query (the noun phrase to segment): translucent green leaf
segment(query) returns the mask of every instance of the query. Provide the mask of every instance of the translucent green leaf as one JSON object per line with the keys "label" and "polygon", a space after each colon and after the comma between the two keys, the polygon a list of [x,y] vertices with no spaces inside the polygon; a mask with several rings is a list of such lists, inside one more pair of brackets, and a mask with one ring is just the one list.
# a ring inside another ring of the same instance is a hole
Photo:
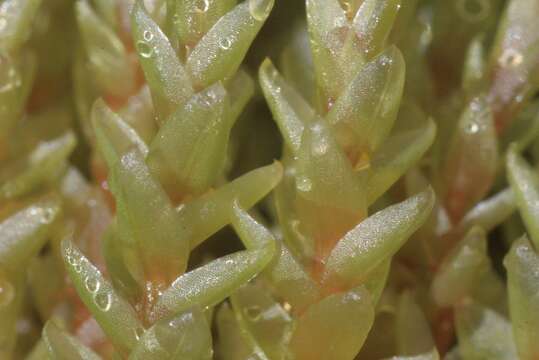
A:
{"label": "translucent green leaf", "polygon": [[325,121],[320,119],[304,129],[301,146],[297,154],[297,159],[294,164],[295,170],[294,176],[298,215],[306,232],[315,242],[318,254],[322,258],[329,254],[334,244],[346,232],[362,220],[366,213],[366,203],[363,178],[354,171],[345,155],[333,137],[331,130]]}
{"label": "translucent green leaf", "polygon": [[353,21],[353,27],[356,34],[361,41],[361,47],[367,58],[371,57],[379,53],[385,47],[387,39],[390,33],[399,10],[401,6],[401,0],[365,0],[358,9]]}
{"label": "translucent green leaf", "polygon": [[260,285],[256,284],[246,284],[235,292],[231,297],[231,302],[235,311],[241,329],[249,334],[264,353],[270,359],[284,359],[287,349],[287,343],[290,337],[293,326],[293,320],[286,310],[277,302],[272,298],[269,292]]}
{"label": "translucent green leaf", "polygon": [[43,338],[47,348],[49,357],[56,360],[72,360],[76,359],[87,360],[96,360],[101,359],[98,355],[81,343],[75,338],[59,327],[53,320],[48,320],[43,329]]}
{"label": "translucent green leaf", "polygon": [[492,310],[473,303],[465,303],[456,308],[456,326],[460,352],[463,359],[492,360],[513,360],[518,358],[513,341],[511,330],[511,324],[503,316]]}
{"label": "translucent green leaf", "polygon": [[241,114],[255,92],[255,83],[249,74],[245,70],[240,69],[227,85],[227,92],[230,98],[230,115],[231,121],[235,121]]}
{"label": "translucent green leaf", "polygon": [[502,138],[500,140],[500,145],[501,149],[507,149],[513,142],[515,147],[519,152],[523,151],[537,139],[539,135],[539,101],[535,101],[521,111],[517,117],[504,133]]}
{"label": "translucent green leaf", "polygon": [[404,84],[405,66],[403,56],[396,47],[392,46],[364,66],[357,75],[346,87],[331,109],[327,116],[328,122],[336,128],[338,142],[352,155],[359,156],[354,153],[363,151],[370,154],[378,149],[383,141],[389,134],[397,115]]}
{"label": "translucent green leaf", "polygon": [[396,337],[398,353],[404,355],[417,355],[430,352],[434,347],[434,341],[431,333],[430,326],[422,310],[413,298],[411,292],[404,292],[399,299],[396,320]]}
{"label": "translucent green leaf", "polygon": [[429,215],[434,205],[435,196],[431,188],[398,204],[389,207],[369,217],[348,233],[339,241],[326,262],[326,269],[323,282],[335,284],[356,284],[362,280],[364,275],[374,268],[385,259],[390,258],[415,231],[422,225]]}
{"label": "translucent green leaf", "polygon": [[154,307],[151,315],[153,319],[179,313],[196,305],[203,307],[215,305],[227,297],[238,288],[259,273],[271,260],[275,252],[275,243],[269,243],[262,248],[255,250],[248,250],[235,253],[213,261],[206,265],[196,269],[177,278],[167,290],[163,293]]}
{"label": "translucent green leaf", "polygon": [[286,46],[281,55],[280,62],[284,77],[289,81],[291,85],[301,93],[305,99],[311,102],[315,99],[315,94],[316,88],[314,76],[314,67],[306,24],[304,22],[300,22],[294,26],[292,33],[292,38],[289,44]]}
{"label": "translucent green leaf", "polygon": [[5,270],[16,271],[38,253],[47,240],[47,236],[50,235],[53,223],[59,216],[61,207],[60,200],[54,197],[50,197],[39,201],[20,211],[6,219],[0,225],[0,267]]}
{"label": "translucent green leaf", "polygon": [[482,41],[482,37],[476,37],[471,42],[467,52],[463,67],[463,75],[462,86],[469,91],[475,90],[480,82],[483,78],[486,70],[485,51]]}
{"label": "translucent green leaf", "polygon": [[315,115],[314,111],[301,95],[288,85],[268,58],[262,64],[259,70],[259,80],[267,102],[284,138],[286,145],[295,152],[300,148],[304,126],[311,122]]}
{"label": "translucent green leaf", "polygon": [[117,294],[109,282],[105,279],[97,268],[91,264],[85,256],[72,244],[70,240],[64,240],[62,243],[62,254],[67,271],[74,286],[82,301],[90,311],[105,333],[110,341],[121,351],[127,351],[133,349],[137,342],[137,338],[142,327],[133,308],[123,299]]}
{"label": "translucent green leaf", "polygon": [[187,59],[186,65],[197,88],[204,88],[218,81],[229,79],[238,69],[250,45],[268,16],[273,6],[274,0],[247,0],[238,5],[228,13],[220,18],[217,22],[197,44]]}
{"label": "translucent green leaf", "polygon": [[234,7],[236,0],[169,0],[168,2],[173,4],[175,17],[171,20],[175,35],[178,37],[181,45],[191,48],[196,45],[202,36],[224,15]]}
{"label": "translucent green leaf", "polygon": [[7,142],[10,140],[9,133],[15,129],[15,125],[19,122],[28,98],[31,92],[34,79],[37,61],[34,54],[29,51],[22,51],[16,56],[11,56],[4,53],[0,54],[0,84],[3,84],[0,88],[0,104],[4,104],[0,109],[0,139]]}
{"label": "translucent green leaf", "polygon": [[122,247],[122,242],[117,233],[117,226],[115,222],[113,222],[104,234],[102,238],[102,248],[103,256],[107,266],[107,271],[110,276],[111,281],[115,288],[127,299],[132,301],[139,298],[141,294],[139,284],[131,273],[124,255],[126,251],[125,247]]}
{"label": "translucent green leaf", "polygon": [[117,161],[126,153],[133,148],[137,148],[142,155],[146,156],[148,152],[148,148],[144,141],[140,138],[134,129],[109,108],[102,99],[98,99],[94,104],[91,115],[98,148],[105,159],[109,168],[112,168]]}
{"label": "translucent green leaf", "polygon": [[[302,265],[290,252],[285,244],[280,243],[276,257],[262,273],[271,285],[275,292],[289,303],[295,311],[300,311],[319,298],[319,291],[317,285],[305,270]],[[262,225],[257,222],[235,202],[233,212],[232,223],[240,238],[248,249],[256,249],[276,241],[271,233]]]}
{"label": "translucent green leaf", "polygon": [[414,165],[417,164],[430,147],[434,141],[436,133],[436,128],[434,122],[430,119],[424,119],[423,123],[418,127],[414,127],[406,131],[400,131],[389,137],[382,147],[375,153],[370,161],[369,177],[367,182],[368,190],[368,204],[371,204],[382,195],[408,170]]}
{"label": "translucent green leaf", "polygon": [[351,55],[357,55],[351,58],[351,62],[341,67],[339,58],[342,54],[342,50],[347,33],[351,31],[344,11],[337,0],[308,0],[306,4],[308,27],[312,52],[316,83],[319,91],[319,106],[323,113],[327,112],[330,103],[335,101],[339,94],[345,86],[350,76],[354,76],[355,73],[349,73],[352,67],[356,73],[363,59],[360,53],[355,52],[352,48]]}
{"label": "translucent green leaf", "polygon": [[116,199],[118,218],[118,232],[121,237],[136,247],[138,254],[139,260],[142,265],[146,279],[168,284],[186,269],[189,252],[189,239],[188,234],[181,220],[159,182],[153,177],[139,152],[134,149],[123,156],[119,162],[113,167],[111,176],[113,180],[111,184],[111,189]]}
{"label": "translucent green leaf", "polygon": [[130,61],[125,48],[121,40],[115,33],[113,29],[96,14],[89,4],[87,0],[84,0],[75,2],[75,8],[77,20],[86,53],[94,76],[93,80],[101,87],[102,91],[115,96],[123,96],[135,87],[135,79],[133,67]]}
{"label": "translucent green leaf", "polygon": [[13,50],[21,46],[24,41],[25,43],[31,32],[32,24],[42,0],[5,0],[0,5],[0,22],[2,25],[0,31],[0,48],[7,50]]}
{"label": "translucent green leaf", "polygon": [[536,170],[531,168],[517,152],[515,148],[511,147],[508,152],[506,165],[507,169],[508,179],[511,185],[516,202],[527,229],[530,235],[532,241],[539,249],[539,224],[538,220],[539,212],[539,177],[536,172]]}
{"label": "translucent green leaf", "polygon": [[519,356],[523,360],[531,360],[537,358],[539,351],[539,344],[537,341],[539,334],[539,256],[527,238],[523,237],[514,243],[509,253],[506,257],[504,263],[507,270],[508,280],[509,306],[513,328],[513,333]]}
{"label": "translucent green leaf", "polygon": [[209,325],[202,311],[195,309],[183,313],[172,318],[160,320],[143,334],[138,344],[129,357],[130,360],[173,360],[177,359],[194,360],[209,360],[213,358],[212,339]]}
{"label": "translucent green leaf", "polygon": [[[449,146],[444,168],[441,173],[447,188],[444,198],[444,202],[453,222],[458,222],[467,211],[484,196],[490,188],[496,171],[498,155],[497,138],[489,105],[485,97],[478,97],[471,100],[466,106],[458,122],[457,127]],[[483,181],[476,181],[479,177]]]}
{"label": "translucent green leaf", "polygon": [[228,360],[242,360],[247,359],[251,356],[259,356],[260,358],[265,360],[265,355],[260,348],[253,345],[246,340],[248,334],[246,331],[242,331],[235,316],[228,303],[224,303],[217,311],[216,318],[216,324],[218,336],[218,342],[217,346],[218,352],[224,358]]}
{"label": "translucent green leaf", "polygon": [[179,213],[185,227],[189,227],[191,234],[190,244],[192,249],[197,246],[224,226],[229,223],[231,206],[236,199],[241,206],[247,209],[251,207],[269,193],[277,184],[281,180],[283,171],[281,164],[276,161],[274,164],[256,169],[226,184],[216,190],[203,195],[196,199],[178,208]]}
{"label": "translucent green leaf", "polygon": [[534,78],[539,70],[539,24],[536,20],[536,15],[539,11],[539,3],[535,0],[513,0],[508,2],[497,32],[490,58],[489,74],[491,79],[490,94],[489,94],[492,110],[495,115],[497,129],[502,131],[514,120],[516,111],[521,107],[521,103],[533,94],[539,84]]}
{"label": "translucent green leaf", "polygon": [[[198,195],[206,191],[213,185],[223,169],[229,135],[233,122],[228,113],[229,106],[226,91],[219,83],[193,96],[186,104],[173,113],[161,128],[151,144],[147,163],[154,173],[158,175],[166,188],[171,188],[183,195]],[[179,139],[178,134],[183,134]]]}
{"label": "translucent green leaf", "polygon": [[487,233],[505,221],[516,209],[516,203],[513,190],[509,188],[499,192],[492,196],[476,204],[465,216],[459,225],[461,228],[466,229],[474,225],[481,226]]}
{"label": "translucent green leaf", "polygon": [[48,355],[48,350],[43,339],[40,339],[32,349],[28,355],[25,359],[26,360],[40,360],[47,359]]}
{"label": "translucent green leaf", "polygon": [[136,94],[130,96],[125,106],[118,110],[118,115],[133,128],[143,141],[147,144],[153,139],[157,131],[157,124],[155,120],[154,110],[152,102],[150,90],[148,86],[144,84]]}
{"label": "translucent green leaf", "polygon": [[457,245],[447,256],[440,266],[433,280],[431,287],[431,293],[436,303],[440,306],[445,307],[453,305],[470,295],[477,285],[481,278],[489,269],[490,264],[487,253],[486,236],[485,231],[478,227],[473,227]]}
{"label": "translucent green leaf", "polygon": [[383,292],[386,286],[391,268],[391,258],[388,258],[366,275],[366,280],[364,283],[364,285],[371,295],[373,305],[376,306],[378,305]]}
{"label": "translucent green leaf", "polygon": [[290,341],[290,349],[296,360],[339,359],[353,359],[359,351],[372,325],[374,318],[374,311],[369,293],[361,286],[348,292],[329,296],[308,308],[306,312],[298,319],[294,332]]}
{"label": "translucent green leaf", "polygon": [[193,89],[187,73],[177,56],[167,37],[146,11],[142,0],[137,0],[132,11],[132,20],[133,36],[141,65],[152,94],[153,103],[157,112],[161,125],[165,122],[168,116],[174,112],[178,106],[186,102],[193,95]]}
{"label": "translucent green leaf", "polygon": [[18,174],[0,186],[0,198],[10,199],[19,197],[26,194],[39,186],[57,179],[65,169],[66,165],[66,161],[76,145],[76,138],[72,132],[69,132],[64,135],[56,139],[42,142],[32,151],[27,160],[28,164],[22,173]]}
{"label": "translucent green leaf", "polygon": [[23,308],[25,292],[24,272],[17,272],[9,274],[2,271],[0,274],[0,319],[2,319],[0,322],[0,358],[4,358],[8,359],[12,358],[18,335],[16,328],[19,317]]}
{"label": "translucent green leaf", "polygon": [[48,255],[35,256],[29,264],[27,271],[28,283],[32,296],[33,303],[41,319],[48,319],[53,315],[55,310],[58,305],[58,294],[65,290],[65,273],[63,263],[59,261],[55,254],[46,254]]}

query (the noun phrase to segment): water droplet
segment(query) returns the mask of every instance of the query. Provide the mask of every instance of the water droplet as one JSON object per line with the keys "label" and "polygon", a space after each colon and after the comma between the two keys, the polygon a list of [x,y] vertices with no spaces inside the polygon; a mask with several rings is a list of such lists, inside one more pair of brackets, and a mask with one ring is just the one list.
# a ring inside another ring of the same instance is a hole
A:
{"label": "water droplet", "polygon": [[361,296],[355,292],[350,292],[348,295],[351,300],[357,302],[361,300]]}
{"label": "water droplet", "polygon": [[246,307],[244,310],[244,312],[248,319],[249,319],[252,321],[257,321],[261,318],[262,310],[259,306],[254,305],[252,306]]}
{"label": "water droplet", "polygon": [[226,50],[230,49],[230,48],[232,44],[231,40],[229,38],[225,38],[221,40],[219,44],[221,49]]}
{"label": "water droplet", "polygon": [[92,293],[97,293],[95,292],[99,291],[101,284],[99,280],[97,278],[88,276],[85,279],[85,286],[88,291]]}
{"label": "water droplet", "polygon": [[71,266],[75,266],[79,265],[79,260],[75,255],[74,257],[71,251],[66,251],[66,259],[69,265],[70,264]]}
{"label": "water droplet", "polygon": [[291,312],[292,308],[291,304],[288,303],[288,302],[284,302],[282,306],[285,311],[289,313]]}
{"label": "water droplet", "polygon": [[230,259],[226,259],[228,260],[225,260],[225,264],[231,265],[234,264],[234,260]]}
{"label": "water droplet", "polygon": [[150,58],[153,54],[153,48],[147,43],[143,41],[138,41],[137,44],[137,49],[141,56],[145,58]]}
{"label": "water droplet", "polygon": [[112,301],[111,294],[109,293],[101,292],[94,295],[94,301],[96,305],[100,310],[105,312],[109,310],[110,310]]}
{"label": "water droplet", "polygon": [[473,23],[481,21],[485,19],[488,15],[490,11],[490,0],[458,0],[456,3],[456,9],[459,15],[466,21]]}
{"label": "water droplet", "polygon": [[80,273],[82,270],[82,265],[81,267],[80,263],[76,263],[78,264],[73,265],[73,267],[75,271],[75,272]]}
{"label": "water droplet", "polygon": [[465,131],[470,134],[474,134],[478,132],[480,130],[480,126],[476,123],[474,122],[470,122],[472,123],[467,124],[465,128]]}
{"label": "water droplet", "polygon": [[296,180],[296,185],[297,189],[303,192],[307,192],[311,191],[312,187],[312,183],[310,179],[306,177],[301,177]]}
{"label": "water droplet", "polygon": [[255,20],[260,21],[264,21],[265,19],[269,14],[273,5],[273,0],[249,0],[249,10],[251,15]]}
{"label": "water droplet", "polygon": [[209,0],[201,0],[196,8],[196,11],[200,13],[204,13],[208,11],[209,9],[210,3],[209,5]]}
{"label": "water droplet", "polygon": [[43,211],[41,222],[44,224],[48,224],[52,222],[53,221],[55,216],[55,212],[54,209],[50,208],[44,208]]}
{"label": "water droplet", "polygon": [[15,290],[13,286],[10,282],[3,278],[0,278],[0,307],[3,307],[9,305],[13,300],[15,296]]}
{"label": "water droplet", "polygon": [[504,51],[499,59],[499,64],[503,67],[515,67],[519,65],[524,61],[523,56],[521,53],[514,49],[509,48]]}
{"label": "water droplet", "polygon": [[148,30],[146,30],[145,32],[144,30],[143,36],[144,40],[148,42],[152,41],[154,36],[152,32]]}

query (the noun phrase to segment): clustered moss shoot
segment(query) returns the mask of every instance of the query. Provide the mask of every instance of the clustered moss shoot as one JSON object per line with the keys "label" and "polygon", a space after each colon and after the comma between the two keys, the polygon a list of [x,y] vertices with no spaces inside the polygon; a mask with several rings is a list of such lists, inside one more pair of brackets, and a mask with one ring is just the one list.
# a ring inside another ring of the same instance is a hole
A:
{"label": "clustered moss shoot", "polygon": [[352,360],[356,359],[539,360],[539,174],[534,164],[539,163],[539,0],[0,0],[0,359]]}

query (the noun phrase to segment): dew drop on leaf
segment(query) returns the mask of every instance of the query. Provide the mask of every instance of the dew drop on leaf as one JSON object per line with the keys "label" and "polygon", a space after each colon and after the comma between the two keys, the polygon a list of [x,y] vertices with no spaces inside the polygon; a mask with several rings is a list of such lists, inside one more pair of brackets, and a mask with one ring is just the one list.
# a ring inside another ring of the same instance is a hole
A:
{"label": "dew drop on leaf", "polygon": [[152,48],[147,42],[143,41],[138,41],[137,44],[137,49],[141,56],[145,58],[150,58],[153,54],[153,50]]}
{"label": "dew drop on leaf", "polygon": [[107,311],[110,309],[112,300],[111,297],[110,293],[109,293],[99,292],[101,293],[97,293],[94,297],[94,300],[97,307],[102,311]]}
{"label": "dew drop on leaf", "polygon": [[99,291],[101,284],[98,279],[94,278],[96,277],[87,276],[85,279],[85,286],[88,291],[92,293],[97,293],[95,292]]}
{"label": "dew drop on leaf", "polygon": [[226,38],[225,38],[221,40],[219,44],[221,48],[221,49],[226,50],[230,49],[230,48],[232,44],[230,39]]}
{"label": "dew drop on leaf", "polygon": [[307,192],[311,191],[312,187],[312,183],[310,179],[306,177],[301,177],[296,180],[296,186],[298,190],[303,192]]}
{"label": "dew drop on leaf", "polygon": [[55,213],[53,209],[49,208],[43,210],[43,215],[41,221],[44,224],[48,224],[52,222],[54,218]]}
{"label": "dew drop on leaf", "polygon": [[472,122],[472,123],[467,124],[466,129],[465,129],[467,133],[472,134],[474,134],[478,132],[480,127],[479,126],[477,123]]}
{"label": "dew drop on leaf", "polygon": [[523,55],[519,52],[513,49],[510,48],[505,50],[504,51],[499,59],[499,62],[500,66],[505,67],[515,67],[519,65],[523,62]]}
{"label": "dew drop on leaf", "polygon": [[143,36],[144,40],[148,42],[152,41],[153,39],[153,33],[151,31],[147,30],[145,32],[144,30]]}
{"label": "dew drop on leaf", "polygon": [[199,3],[199,4],[196,9],[196,11],[200,13],[204,13],[208,11],[209,9],[210,3],[209,5],[209,0],[200,0]]}

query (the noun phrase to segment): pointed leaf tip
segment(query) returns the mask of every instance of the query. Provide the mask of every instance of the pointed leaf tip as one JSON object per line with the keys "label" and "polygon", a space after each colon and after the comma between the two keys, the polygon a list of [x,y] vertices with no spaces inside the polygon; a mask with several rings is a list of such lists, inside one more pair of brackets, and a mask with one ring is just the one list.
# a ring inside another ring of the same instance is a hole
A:
{"label": "pointed leaf tip", "polygon": [[101,358],[94,352],[83,344],[73,336],[70,335],[54,322],[54,320],[48,320],[43,329],[43,339],[49,355],[52,359],[59,360],[70,360],[74,359],[91,360],[100,360]]}
{"label": "pointed leaf tip", "polygon": [[103,277],[101,273],[73,244],[70,239],[63,239],[61,246],[62,256],[69,276],[78,294],[83,302],[99,324],[107,336],[115,346],[124,351],[128,351],[134,348],[137,341],[138,333],[142,327],[134,310],[129,303],[120,297],[109,282]]}
{"label": "pointed leaf tip", "polygon": [[215,305],[226,298],[235,290],[258,274],[272,260],[276,247],[271,243],[259,249],[242,251],[220,258],[177,278],[173,283],[162,295],[153,309],[151,315],[154,320],[180,313],[196,305],[202,307]]}
{"label": "pointed leaf tip", "polygon": [[32,257],[36,255],[47,240],[47,236],[49,233],[53,224],[59,216],[61,209],[61,203],[59,198],[51,197],[39,201],[9,217],[0,224],[0,267],[15,271],[23,264],[27,263]]}
{"label": "pointed leaf tip", "polygon": [[193,89],[189,76],[168,39],[159,26],[149,15],[146,10],[143,1],[137,0],[132,9],[131,18],[134,42],[142,68],[151,91],[154,105],[158,114],[160,123],[163,124],[171,113],[193,95]]}
{"label": "pointed leaf tip", "polygon": [[362,278],[384,260],[391,257],[402,245],[424,222],[428,217],[434,205],[435,199],[434,189],[430,188],[400,203],[391,206],[367,218],[356,227],[347,233],[337,244],[331,253],[326,263],[326,271],[324,275],[324,282],[331,282],[335,284],[344,284],[348,286],[366,279]]}
{"label": "pointed leaf tip", "polygon": [[218,21],[198,43],[192,51],[187,60],[186,65],[197,88],[204,88],[217,81],[227,80],[237,71],[251,44],[273,7],[274,0],[250,0],[242,2],[222,17]]}

